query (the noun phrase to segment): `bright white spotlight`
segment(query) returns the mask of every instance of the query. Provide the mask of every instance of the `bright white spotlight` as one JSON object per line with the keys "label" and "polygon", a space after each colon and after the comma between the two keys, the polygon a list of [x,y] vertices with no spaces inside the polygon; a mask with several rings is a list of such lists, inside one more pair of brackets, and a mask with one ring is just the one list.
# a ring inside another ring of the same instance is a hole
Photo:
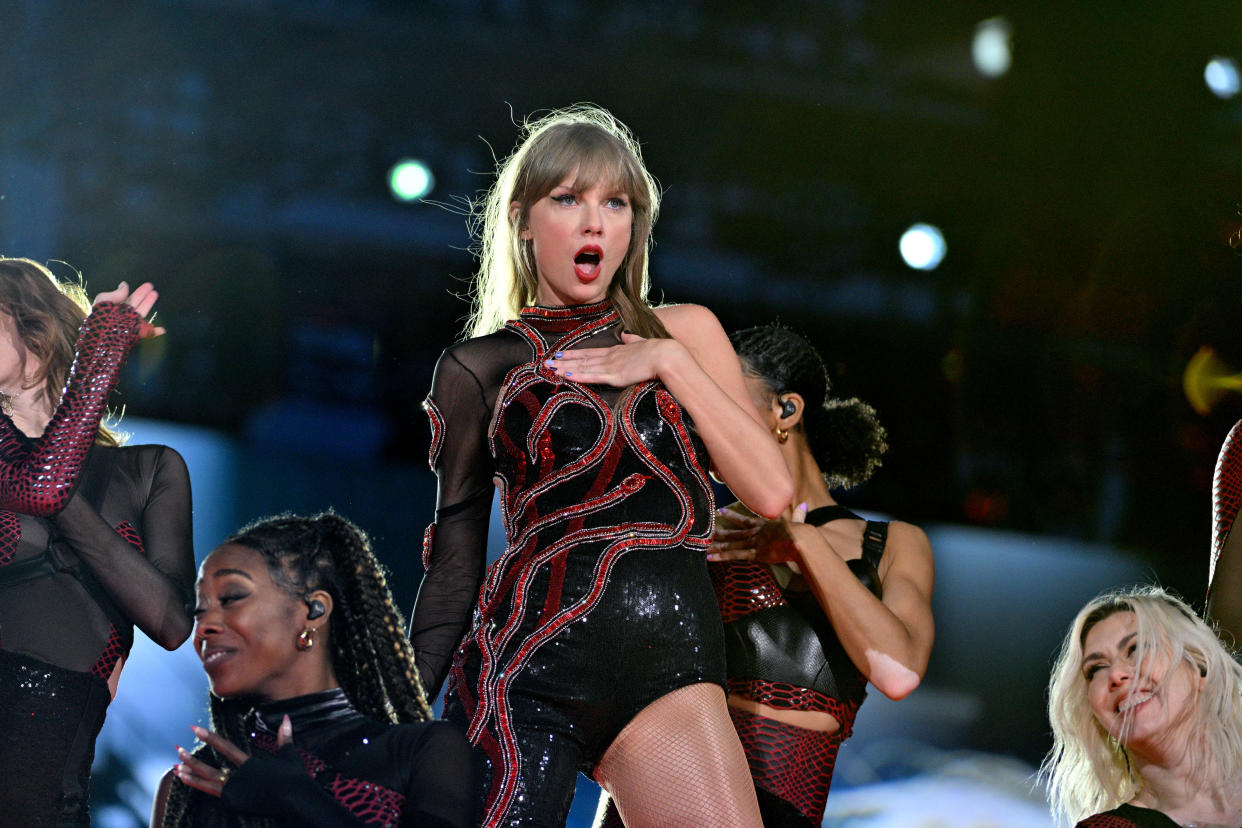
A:
{"label": "bright white spotlight", "polygon": [[906,230],[901,237],[899,247],[902,258],[908,266],[914,269],[926,271],[934,270],[943,260],[948,249],[943,235],[937,227],[922,223],[916,223]]}
{"label": "bright white spotlight", "polygon": [[404,202],[416,201],[431,192],[435,182],[430,168],[423,162],[416,159],[402,159],[389,170],[389,186],[394,198]]}
{"label": "bright white spotlight", "polygon": [[1240,89],[1239,69],[1232,59],[1218,56],[1209,61],[1204,72],[1204,79],[1209,89],[1219,98],[1226,99],[1233,97],[1239,93]]}
{"label": "bright white spotlight", "polygon": [[1012,62],[1011,44],[1012,26],[1004,17],[993,17],[977,24],[972,45],[972,59],[977,70],[985,76],[992,78],[1000,77],[1008,71]]}

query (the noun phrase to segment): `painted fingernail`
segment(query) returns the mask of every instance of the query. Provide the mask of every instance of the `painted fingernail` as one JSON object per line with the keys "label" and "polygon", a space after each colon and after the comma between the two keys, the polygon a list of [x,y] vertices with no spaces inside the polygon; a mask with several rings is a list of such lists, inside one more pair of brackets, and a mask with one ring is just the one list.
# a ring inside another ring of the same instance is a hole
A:
{"label": "painted fingernail", "polygon": [[566,378],[567,377],[573,376],[573,372],[569,371],[566,371],[565,374]]}
{"label": "painted fingernail", "polygon": [[807,503],[805,502],[800,503],[797,508],[804,511],[807,510]]}
{"label": "painted fingernail", "polygon": [[204,729],[196,725],[191,725],[190,728],[194,733],[200,737],[202,737],[206,732]]}
{"label": "painted fingernail", "polygon": [[556,358],[561,358],[563,355],[563,351],[556,351],[558,352],[554,352],[553,357]]}
{"label": "painted fingernail", "polygon": [[552,359],[544,360],[544,365],[551,368],[555,368],[555,364]]}

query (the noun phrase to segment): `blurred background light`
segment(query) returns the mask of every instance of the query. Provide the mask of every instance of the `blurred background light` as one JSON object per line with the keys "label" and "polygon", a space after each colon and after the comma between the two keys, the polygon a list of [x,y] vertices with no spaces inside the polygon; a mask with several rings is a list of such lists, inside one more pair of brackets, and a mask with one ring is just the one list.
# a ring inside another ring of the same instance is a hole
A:
{"label": "blurred background light", "polygon": [[1232,59],[1216,56],[1209,61],[1204,71],[1204,80],[1210,90],[1219,98],[1228,99],[1238,94],[1240,88],[1238,66]]}
{"label": "blurred background light", "polygon": [[947,249],[944,237],[938,228],[930,224],[916,223],[905,231],[900,240],[899,247],[902,258],[907,265],[914,269],[927,271],[934,270],[944,259]]}
{"label": "blurred background light", "polygon": [[402,159],[393,166],[389,173],[389,186],[394,198],[404,202],[411,202],[422,198],[429,194],[435,185],[435,179],[428,165],[418,159]]}
{"label": "blurred background light", "polygon": [[986,77],[995,78],[1003,75],[1011,68],[1012,58],[1011,48],[1012,26],[1004,17],[994,17],[977,23],[972,44],[972,59],[977,70]]}

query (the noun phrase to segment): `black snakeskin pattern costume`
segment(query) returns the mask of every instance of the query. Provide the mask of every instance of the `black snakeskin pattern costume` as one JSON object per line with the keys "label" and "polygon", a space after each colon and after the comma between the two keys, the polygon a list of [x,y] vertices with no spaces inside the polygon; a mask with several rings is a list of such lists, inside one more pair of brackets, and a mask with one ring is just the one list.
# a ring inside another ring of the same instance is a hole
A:
{"label": "black snakeskin pattern costume", "polygon": [[1115,809],[1089,817],[1079,822],[1075,828],[1180,828],[1179,824],[1160,811],[1124,804]]}
{"label": "black snakeskin pattern costume", "polygon": [[[820,825],[839,747],[850,736],[856,714],[866,694],[866,679],[846,654],[829,620],[811,592],[783,589],[769,566],[752,562],[710,563],[709,568],[725,624],[729,692],[779,709],[829,712],[837,721],[840,729],[830,733],[798,727],[731,706],[729,710],[747,756],[766,827]],[[863,556],[848,562],[852,571],[877,595],[881,592],[877,570],[887,536],[887,523],[869,522],[864,533]],[[836,519],[862,519],[844,507],[832,506],[814,510],[807,515],[807,522],[819,526]]]}
{"label": "black snakeskin pattern costume", "polygon": [[82,325],[77,356],[62,401],[41,437],[30,440],[6,417],[0,416],[0,543],[0,796],[5,819],[24,826],[88,824],[88,775],[95,741],[111,697],[106,681],[132,642],[134,622],[156,633],[171,614],[180,615],[188,626],[188,604],[194,576],[188,475],[181,457],[164,446],[110,447],[92,444],[126,353],[137,338],[138,316],[129,306],[101,302]]}
{"label": "black snakeskin pattern costume", "polygon": [[[339,687],[335,689],[261,705],[254,712],[249,751],[252,757],[233,772],[220,799],[192,790],[184,823],[189,828],[223,828],[236,823],[235,814],[268,815],[280,824],[304,828],[336,828],[340,826],[364,826],[424,828],[469,828],[475,823],[471,801],[464,796],[463,780],[472,772],[470,750],[455,725],[439,720],[395,725],[370,719],[355,710]],[[295,738],[291,744],[277,749],[277,732],[285,715],[289,715]]]}
{"label": "black snakeskin pattern costume", "polygon": [[[426,407],[433,424],[431,463],[439,478],[438,514],[424,541],[426,574],[413,615],[411,634],[426,687],[434,694],[453,661],[445,715],[461,724],[487,760],[486,825],[563,825],[578,770],[589,773],[620,730],[644,706],[676,688],[703,681],[723,684],[724,659],[719,614],[704,562],[715,515],[706,452],[681,406],[654,380],[623,389],[579,385],[544,367],[543,361],[557,351],[619,344],[619,317],[609,304],[566,308],[530,308],[499,332],[450,347],[441,358]],[[500,496],[508,549],[483,575],[485,542],[493,479]]]}

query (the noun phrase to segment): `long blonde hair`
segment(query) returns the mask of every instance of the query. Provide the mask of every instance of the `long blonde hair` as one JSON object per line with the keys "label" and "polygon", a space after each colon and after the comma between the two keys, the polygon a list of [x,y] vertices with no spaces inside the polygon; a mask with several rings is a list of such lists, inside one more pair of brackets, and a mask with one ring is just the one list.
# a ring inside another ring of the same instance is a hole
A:
{"label": "long blonde hair", "polygon": [[[1047,780],[1054,813],[1060,824],[1072,825],[1084,817],[1112,809],[1132,799],[1143,785],[1124,745],[1110,735],[1096,719],[1089,705],[1087,683],[1081,670],[1084,640],[1094,625],[1117,612],[1132,612],[1136,618],[1136,650],[1134,660],[1141,671],[1155,653],[1169,656],[1165,679],[1183,659],[1204,677],[1189,720],[1183,725],[1190,737],[1187,747],[1193,779],[1201,780],[1205,789],[1234,784],[1242,770],[1242,669],[1209,626],[1182,601],[1159,587],[1148,586],[1108,592],[1092,600],[1078,613],[1064,641],[1051,675],[1048,708],[1054,743],[1040,771]],[[1141,673],[1134,681],[1142,683]]]}
{"label": "long blonde hair", "polygon": [[[514,152],[498,165],[496,182],[473,208],[471,230],[476,239],[480,270],[471,292],[472,307],[464,334],[477,337],[497,330],[537,300],[538,275],[530,245],[520,238],[532,205],[570,175],[575,175],[575,188],[586,188],[602,180],[614,185],[629,198],[633,213],[630,244],[624,259],[609,287],[608,297],[620,315],[625,330],[646,337],[669,337],[646,301],[649,288],[648,263],[652,227],[658,214],[659,187],[642,162],[639,144],[630,131],[606,110],[587,103],[552,111],[522,125],[522,135]],[[520,205],[514,216],[510,215],[513,203]]]}
{"label": "long blonde hair", "polygon": [[[11,316],[17,333],[26,349],[40,360],[41,367],[33,382],[35,386],[41,385],[53,409],[59,404],[76,354],[78,330],[92,307],[79,273],[77,281],[61,281],[45,266],[29,259],[0,257],[0,309]],[[119,444],[119,435],[101,422],[96,439],[101,444],[113,446]]]}

